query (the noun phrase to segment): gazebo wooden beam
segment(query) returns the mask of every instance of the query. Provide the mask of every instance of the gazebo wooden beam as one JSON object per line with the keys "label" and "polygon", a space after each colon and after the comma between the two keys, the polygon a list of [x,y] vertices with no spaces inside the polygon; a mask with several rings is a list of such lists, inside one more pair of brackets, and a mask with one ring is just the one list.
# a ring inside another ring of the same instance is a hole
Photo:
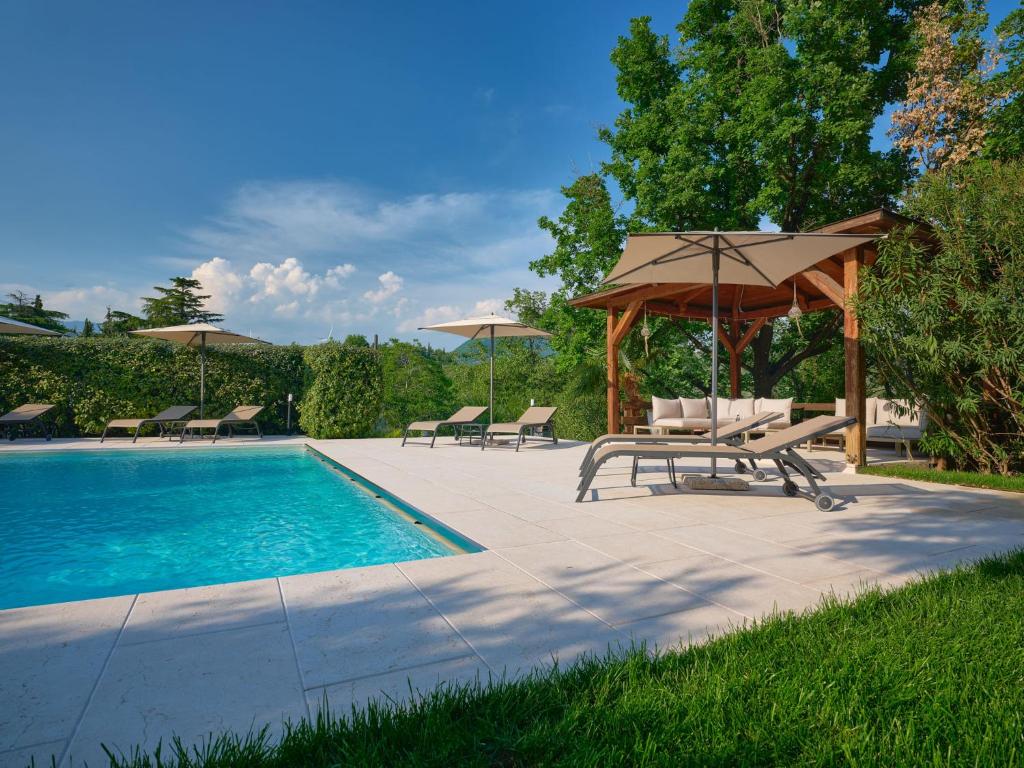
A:
{"label": "gazebo wooden beam", "polygon": [[630,301],[620,319],[616,317],[616,310],[608,308],[606,349],[607,353],[607,410],[608,432],[613,433],[619,432],[621,425],[619,399],[619,349],[622,341],[635,323],[645,302],[638,300]]}
{"label": "gazebo wooden beam", "polygon": [[826,273],[816,267],[801,273],[802,276],[819,290],[838,307],[843,308],[845,305],[844,288]]}

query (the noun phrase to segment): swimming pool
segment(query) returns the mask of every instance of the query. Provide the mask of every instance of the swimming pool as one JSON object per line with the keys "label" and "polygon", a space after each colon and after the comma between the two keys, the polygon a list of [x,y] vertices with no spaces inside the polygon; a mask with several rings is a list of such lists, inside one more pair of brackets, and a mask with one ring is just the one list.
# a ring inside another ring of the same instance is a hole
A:
{"label": "swimming pool", "polygon": [[395,500],[309,449],[274,447],[186,450],[118,450],[5,454],[0,458],[0,609],[437,557],[474,549],[473,545]]}

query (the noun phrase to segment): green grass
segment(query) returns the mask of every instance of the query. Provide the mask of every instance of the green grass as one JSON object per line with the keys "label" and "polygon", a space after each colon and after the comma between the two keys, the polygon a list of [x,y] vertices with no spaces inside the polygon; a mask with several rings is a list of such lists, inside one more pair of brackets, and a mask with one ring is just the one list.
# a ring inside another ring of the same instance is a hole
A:
{"label": "green grass", "polygon": [[[421,703],[405,708],[376,708],[347,720],[322,719],[293,727],[279,746],[269,746],[263,737],[224,737],[192,755],[165,749],[161,763],[202,766],[338,766],[359,765],[468,766],[607,766],[630,765],[697,766],[861,766],[1024,765],[1024,551],[923,580],[891,592],[869,591],[850,604],[829,599],[814,614],[777,617],[701,646],[652,658],[638,651],[619,659],[591,660],[565,670],[483,690],[476,686],[437,691]],[[126,765],[157,765],[157,760],[138,755]]]}
{"label": "green grass", "polygon": [[877,476],[890,477],[980,488],[1024,493],[1024,476],[1018,475],[1008,476],[976,473],[972,472],[939,470],[916,464],[899,463],[864,467],[858,468],[858,473]]}

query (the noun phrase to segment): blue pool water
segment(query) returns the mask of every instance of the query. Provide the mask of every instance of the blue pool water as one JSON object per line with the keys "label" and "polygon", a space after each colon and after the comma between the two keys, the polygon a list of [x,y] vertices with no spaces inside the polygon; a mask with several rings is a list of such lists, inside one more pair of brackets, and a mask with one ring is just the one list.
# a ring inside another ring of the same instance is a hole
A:
{"label": "blue pool water", "polygon": [[0,609],[402,561],[449,555],[467,544],[451,536],[446,539],[420,525],[304,448],[209,449],[193,450],[98,451],[0,454]]}

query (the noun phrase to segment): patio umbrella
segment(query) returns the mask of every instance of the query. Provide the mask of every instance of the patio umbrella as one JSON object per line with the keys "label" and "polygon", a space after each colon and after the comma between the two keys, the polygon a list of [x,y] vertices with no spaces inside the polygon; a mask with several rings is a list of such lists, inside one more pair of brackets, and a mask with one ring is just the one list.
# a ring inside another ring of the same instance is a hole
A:
{"label": "patio umbrella", "polygon": [[63,335],[58,332],[33,325],[9,318],[0,316],[0,334],[59,336]]}
{"label": "patio umbrella", "polygon": [[129,332],[131,333],[184,344],[191,347],[200,347],[200,418],[204,417],[206,344],[222,344],[269,343],[262,340],[233,332],[208,323],[190,324],[158,328],[135,330]]}
{"label": "patio umbrella", "polygon": [[[877,239],[878,235],[805,233],[691,231],[687,232],[649,233],[629,235],[622,257],[605,279],[603,283],[621,285],[657,283],[710,283],[712,288],[711,444],[717,444],[718,348],[718,296],[720,283],[776,287],[784,280],[833,255]],[[712,478],[716,473],[716,463],[712,459]]]}
{"label": "patio umbrella", "polygon": [[474,340],[484,334],[490,335],[490,380],[489,423],[494,423],[494,358],[496,337],[551,337],[550,333],[534,328],[514,320],[492,314],[491,315],[447,322],[419,328],[422,330],[430,330],[451,333]]}

